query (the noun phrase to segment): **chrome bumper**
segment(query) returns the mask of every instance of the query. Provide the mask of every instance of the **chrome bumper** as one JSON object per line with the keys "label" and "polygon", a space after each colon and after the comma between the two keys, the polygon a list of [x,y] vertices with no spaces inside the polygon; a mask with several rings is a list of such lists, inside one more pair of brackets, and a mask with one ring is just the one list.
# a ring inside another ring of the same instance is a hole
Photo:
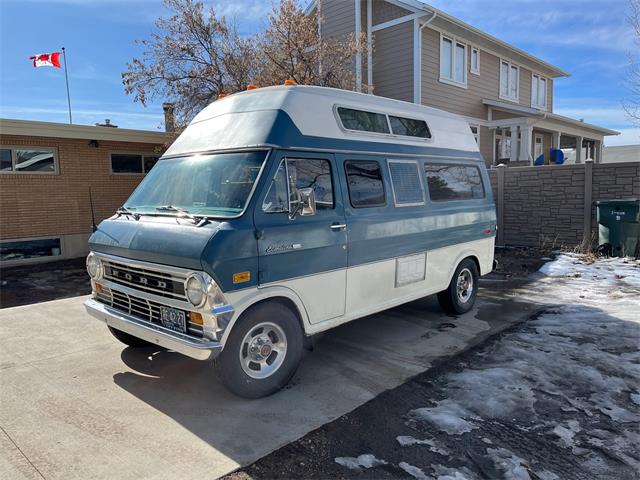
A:
{"label": "chrome bumper", "polygon": [[88,313],[94,317],[104,322],[109,326],[149,342],[198,360],[207,360],[216,357],[223,348],[219,341],[198,340],[188,336],[142,320],[123,312],[116,310],[93,299],[89,299],[83,303]]}

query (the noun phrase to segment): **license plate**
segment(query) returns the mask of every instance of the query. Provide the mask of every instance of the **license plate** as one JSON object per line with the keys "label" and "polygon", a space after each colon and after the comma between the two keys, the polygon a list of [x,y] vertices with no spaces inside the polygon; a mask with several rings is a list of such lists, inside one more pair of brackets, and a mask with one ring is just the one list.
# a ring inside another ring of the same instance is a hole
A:
{"label": "license plate", "polygon": [[160,318],[162,326],[169,329],[182,333],[186,333],[186,317],[185,312],[180,310],[166,307],[160,307]]}

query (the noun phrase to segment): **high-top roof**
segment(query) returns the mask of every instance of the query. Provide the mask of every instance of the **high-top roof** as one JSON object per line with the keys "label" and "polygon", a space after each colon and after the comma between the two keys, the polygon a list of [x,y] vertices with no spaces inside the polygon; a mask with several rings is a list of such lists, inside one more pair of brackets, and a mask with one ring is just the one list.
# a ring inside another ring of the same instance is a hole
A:
{"label": "high-top roof", "polygon": [[[284,112],[300,133],[285,136],[283,132],[277,132],[279,137],[291,144],[278,146],[305,147],[308,139],[322,139],[326,141],[327,147],[331,148],[331,138],[337,141],[364,142],[379,145],[378,149],[385,150],[382,144],[476,152],[478,148],[467,122],[463,117],[437,109],[383,97],[332,88],[309,86],[277,86],[251,90],[235,94],[216,101],[199,113],[166,154],[170,155],[179,152],[194,151],[196,143],[203,150],[210,143],[209,149],[239,147],[268,143],[277,129],[283,127],[275,123],[275,117],[267,117],[265,112]],[[431,134],[430,139],[355,131],[344,129],[336,113],[337,107],[342,107],[426,121]],[[245,116],[239,126],[238,113],[254,114]],[[259,122],[271,122],[270,126]],[[259,121],[257,114],[264,115]]]}

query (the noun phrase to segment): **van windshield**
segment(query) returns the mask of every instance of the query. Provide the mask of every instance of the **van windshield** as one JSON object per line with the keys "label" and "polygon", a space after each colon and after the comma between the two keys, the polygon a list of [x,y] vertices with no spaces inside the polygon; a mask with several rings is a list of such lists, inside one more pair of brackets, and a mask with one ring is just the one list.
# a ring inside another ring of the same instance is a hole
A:
{"label": "van windshield", "polygon": [[241,214],[245,207],[266,157],[267,151],[215,154],[207,154],[159,160],[124,205],[126,209],[139,214],[156,214],[172,209],[182,209],[193,215],[220,217],[233,217]]}

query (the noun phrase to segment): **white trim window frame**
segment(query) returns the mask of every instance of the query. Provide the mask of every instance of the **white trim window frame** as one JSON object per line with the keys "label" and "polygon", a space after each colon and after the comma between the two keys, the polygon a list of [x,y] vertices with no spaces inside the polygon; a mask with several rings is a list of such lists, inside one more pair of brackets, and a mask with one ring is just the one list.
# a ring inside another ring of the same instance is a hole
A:
{"label": "white trim window frame", "polygon": [[[468,59],[467,53],[468,47],[466,43],[457,39],[456,37],[440,33],[440,64],[439,81],[448,84],[462,88],[467,88],[467,65]],[[445,48],[448,43],[449,47]]]}
{"label": "white trim window frame", "polygon": [[[148,152],[147,153],[126,151],[109,151],[109,167],[111,175],[122,176],[132,176],[145,175],[149,173],[149,171],[145,170],[145,159],[148,157],[156,157],[158,160],[161,156],[161,154],[152,153]],[[122,155],[141,156],[141,170],[138,172],[115,172],[113,169],[113,155]]]}
{"label": "white trim window frame", "polygon": [[[480,49],[475,46],[471,46],[469,50],[470,50],[470,59],[469,70],[471,74],[480,75]],[[475,60],[474,58],[475,55]]]}
{"label": "white trim window frame", "polygon": [[547,110],[547,90],[549,82],[547,78],[535,73],[532,73],[531,90],[531,107],[536,109]]}
{"label": "white trim window frame", "polygon": [[475,140],[479,147],[480,143],[480,125],[476,124],[470,124],[470,128]]}
{"label": "white trim window frame", "polygon": [[[11,175],[59,175],[59,161],[56,147],[48,147],[27,145],[29,146],[21,145],[5,145],[0,145],[0,150],[9,150],[11,159],[11,170],[4,170],[0,169],[0,174]],[[26,151],[31,150],[40,152],[53,153],[54,171],[36,171],[22,170],[15,168],[18,164],[17,154],[16,152],[21,150]]]}
{"label": "white trim window frame", "polygon": [[[501,99],[518,103],[519,99],[520,67],[517,65],[505,59],[500,59],[499,91],[499,98]],[[502,67],[506,67],[506,79],[505,76],[505,69]]]}

